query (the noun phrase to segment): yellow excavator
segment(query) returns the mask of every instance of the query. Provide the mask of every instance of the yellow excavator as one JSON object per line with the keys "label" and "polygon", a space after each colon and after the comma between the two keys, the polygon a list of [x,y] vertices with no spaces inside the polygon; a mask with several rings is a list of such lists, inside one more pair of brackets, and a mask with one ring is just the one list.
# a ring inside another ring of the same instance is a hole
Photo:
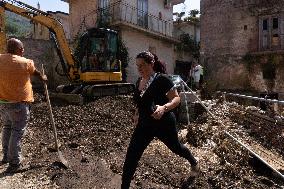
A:
{"label": "yellow excavator", "polygon": [[85,97],[90,98],[122,94],[127,94],[132,92],[134,88],[134,84],[122,82],[121,62],[117,59],[118,55],[118,36],[117,32],[109,29],[101,28],[93,28],[88,30],[81,36],[73,54],[66,39],[62,25],[59,21],[49,14],[17,0],[0,0],[0,51],[3,52],[6,48],[6,39],[4,15],[6,10],[22,16],[42,25],[48,28],[57,48],[57,52],[60,58],[62,69],[64,73],[70,80],[70,84],[66,85],[61,85],[57,87],[56,97],[72,103],[83,103]]}

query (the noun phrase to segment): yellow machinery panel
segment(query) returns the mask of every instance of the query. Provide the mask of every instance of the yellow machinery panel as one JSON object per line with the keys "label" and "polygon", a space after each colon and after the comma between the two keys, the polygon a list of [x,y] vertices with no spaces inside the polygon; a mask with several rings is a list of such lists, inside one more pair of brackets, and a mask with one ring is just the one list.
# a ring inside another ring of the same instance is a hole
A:
{"label": "yellow machinery panel", "polygon": [[121,82],[122,80],[122,73],[120,72],[85,72],[80,74],[80,80],[86,82],[105,82],[103,81],[109,82],[107,81],[116,82]]}

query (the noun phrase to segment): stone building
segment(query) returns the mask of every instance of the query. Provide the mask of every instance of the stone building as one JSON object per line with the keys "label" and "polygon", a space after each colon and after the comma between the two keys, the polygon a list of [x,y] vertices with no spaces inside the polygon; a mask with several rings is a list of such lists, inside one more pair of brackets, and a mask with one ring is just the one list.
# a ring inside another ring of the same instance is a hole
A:
{"label": "stone building", "polygon": [[280,98],[283,98],[284,88],[284,61],[283,57],[284,51],[284,4],[282,0],[272,0],[268,1],[264,0],[201,0],[201,60],[205,67],[207,84],[212,90],[217,89],[240,91],[246,91],[253,92],[258,94],[265,91],[278,93]]}
{"label": "stone building", "polygon": [[174,44],[179,41],[173,37],[173,11],[172,6],[184,2],[184,0],[87,0],[83,1],[73,0],[62,0],[69,3],[70,23],[71,33],[71,37],[73,40],[86,29],[98,26],[98,21],[104,22],[109,27],[118,31],[121,38],[124,42],[129,51],[130,61],[127,68],[127,78],[128,82],[134,82],[138,77],[135,65],[135,57],[140,51],[149,50],[157,54],[158,57],[167,64],[167,69],[169,73],[173,73],[175,64],[174,48]]}
{"label": "stone building", "polygon": [[61,23],[64,30],[66,39],[69,40],[71,39],[70,22],[69,19],[70,18],[68,13],[63,12],[59,11],[54,12],[50,11],[47,11],[47,13],[48,13],[58,20],[59,20],[60,24]]}

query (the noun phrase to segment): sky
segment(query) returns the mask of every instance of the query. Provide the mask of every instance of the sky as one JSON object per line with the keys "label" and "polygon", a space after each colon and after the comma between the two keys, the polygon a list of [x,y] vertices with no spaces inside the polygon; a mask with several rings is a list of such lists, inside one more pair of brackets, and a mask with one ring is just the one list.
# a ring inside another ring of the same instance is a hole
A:
{"label": "sky", "polygon": [[[64,2],[60,0],[21,0],[21,1],[30,5],[34,7],[37,7],[37,4],[39,1],[41,10],[46,11],[59,11],[68,13],[69,12],[69,8],[68,3]],[[193,9],[197,9],[200,10],[200,0],[185,0],[185,3],[183,4],[175,5],[173,8],[173,12],[183,12],[183,11],[187,13],[191,10]]]}
{"label": "sky", "polygon": [[56,12],[54,11],[59,11],[67,13],[69,13],[69,8],[68,3],[64,2],[60,0],[18,0],[20,1],[27,4],[32,6],[36,8],[37,8],[38,1],[40,5],[40,9],[44,11],[51,11]]}
{"label": "sky", "polygon": [[173,12],[185,12],[186,14],[191,10],[196,9],[200,10],[200,0],[185,0],[184,4],[175,5],[173,8]]}

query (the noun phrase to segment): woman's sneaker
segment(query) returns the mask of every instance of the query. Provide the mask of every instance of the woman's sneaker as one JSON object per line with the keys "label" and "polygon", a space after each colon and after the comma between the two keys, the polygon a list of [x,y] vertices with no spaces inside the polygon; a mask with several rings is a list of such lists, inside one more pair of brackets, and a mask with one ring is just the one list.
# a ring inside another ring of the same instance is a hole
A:
{"label": "woman's sneaker", "polygon": [[24,166],[20,163],[18,164],[11,164],[11,162],[5,171],[5,173],[14,173],[21,172]]}
{"label": "woman's sneaker", "polygon": [[196,165],[191,167],[191,169],[190,176],[195,177],[199,175],[200,173],[200,167],[198,162]]}

